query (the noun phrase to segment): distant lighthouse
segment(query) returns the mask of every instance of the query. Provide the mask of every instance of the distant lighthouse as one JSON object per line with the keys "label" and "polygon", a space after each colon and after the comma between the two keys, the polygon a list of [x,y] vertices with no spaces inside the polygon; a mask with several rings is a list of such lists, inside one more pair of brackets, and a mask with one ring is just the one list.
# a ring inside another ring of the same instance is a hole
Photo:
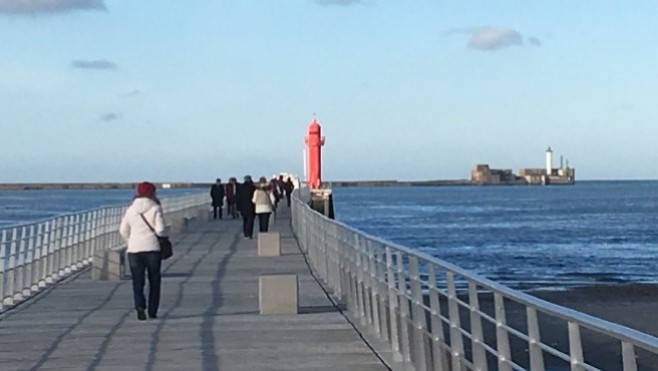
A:
{"label": "distant lighthouse", "polygon": [[308,159],[306,164],[307,176],[307,183],[311,189],[315,189],[320,188],[321,182],[321,148],[325,142],[325,138],[321,134],[321,128],[315,116],[308,127],[308,134],[305,138]]}
{"label": "distant lighthouse", "polygon": [[546,151],[546,175],[550,176],[552,174],[553,164],[553,152],[550,145]]}

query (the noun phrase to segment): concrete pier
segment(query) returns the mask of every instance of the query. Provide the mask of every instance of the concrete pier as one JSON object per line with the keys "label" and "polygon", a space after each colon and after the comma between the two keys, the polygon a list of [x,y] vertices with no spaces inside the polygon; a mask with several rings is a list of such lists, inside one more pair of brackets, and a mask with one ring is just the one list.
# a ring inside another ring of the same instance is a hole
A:
{"label": "concrete pier", "polygon": [[[199,218],[188,225],[184,232],[173,236],[174,256],[163,264],[162,300],[158,319],[138,321],[133,310],[131,281],[92,281],[89,268],[48,289],[0,316],[0,370],[242,370],[352,370],[369,371],[389,369],[327,297],[322,288],[312,276],[289,228],[290,210],[282,206],[272,230],[280,233],[281,256],[259,257],[257,240],[243,239],[241,232],[241,221],[229,219],[210,221]],[[295,274],[298,280],[298,314],[280,315],[259,315],[259,276]]]}

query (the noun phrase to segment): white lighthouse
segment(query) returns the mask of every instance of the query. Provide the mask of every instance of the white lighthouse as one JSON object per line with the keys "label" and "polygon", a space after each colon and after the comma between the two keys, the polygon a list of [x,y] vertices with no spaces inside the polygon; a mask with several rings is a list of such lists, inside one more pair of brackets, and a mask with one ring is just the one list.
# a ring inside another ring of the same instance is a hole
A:
{"label": "white lighthouse", "polygon": [[552,172],[553,166],[552,167],[553,161],[553,152],[551,148],[550,149],[550,145],[546,151],[546,175],[549,176],[553,173]]}

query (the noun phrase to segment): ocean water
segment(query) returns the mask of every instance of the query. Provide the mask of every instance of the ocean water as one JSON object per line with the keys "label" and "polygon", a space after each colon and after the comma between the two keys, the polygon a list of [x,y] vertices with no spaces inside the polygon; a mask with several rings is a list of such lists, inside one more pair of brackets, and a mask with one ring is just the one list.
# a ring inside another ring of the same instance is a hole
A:
{"label": "ocean water", "polygon": [[[512,287],[523,289],[638,282],[658,283],[658,181],[581,182],[573,186],[535,187],[523,186],[479,187],[406,187],[338,188],[333,189],[336,219],[372,235],[421,251]],[[135,190],[114,190],[0,191],[0,227],[37,221],[63,214],[112,205],[129,204]],[[206,193],[207,189],[171,189],[158,191],[160,198],[196,193]]]}
{"label": "ocean water", "polygon": [[[0,228],[18,224],[27,223],[51,218],[59,215],[98,208],[104,206],[111,206],[129,204],[135,192],[133,189],[115,189],[111,190],[36,190],[0,191]],[[162,198],[179,196],[208,191],[204,189],[184,188],[176,189],[158,189],[158,196]]]}
{"label": "ocean water", "polygon": [[582,181],[573,186],[436,187],[354,188],[334,188],[335,217],[346,224],[370,234],[423,252],[518,289],[559,288],[574,286],[639,282],[658,283],[658,181]]}

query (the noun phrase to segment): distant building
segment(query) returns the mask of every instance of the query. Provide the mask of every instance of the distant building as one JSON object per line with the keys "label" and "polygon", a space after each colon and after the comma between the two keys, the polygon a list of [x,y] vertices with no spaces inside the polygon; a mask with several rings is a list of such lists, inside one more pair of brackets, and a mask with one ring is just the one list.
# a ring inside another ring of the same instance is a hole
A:
{"label": "distant building", "polygon": [[561,159],[559,168],[553,168],[553,150],[549,147],[546,152],[546,168],[521,168],[518,176],[508,169],[490,169],[487,164],[477,164],[471,173],[471,183],[479,185],[492,185],[501,184],[514,185],[518,184],[541,185],[571,185],[575,183],[575,169],[569,167],[567,159],[567,164],[565,167]]}
{"label": "distant building", "polygon": [[518,181],[518,177],[514,174],[511,169],[490,169],[488,164],[480,164],[475,166],[471,173],[471,181],[476,184],[506,184],[515,183]]}

